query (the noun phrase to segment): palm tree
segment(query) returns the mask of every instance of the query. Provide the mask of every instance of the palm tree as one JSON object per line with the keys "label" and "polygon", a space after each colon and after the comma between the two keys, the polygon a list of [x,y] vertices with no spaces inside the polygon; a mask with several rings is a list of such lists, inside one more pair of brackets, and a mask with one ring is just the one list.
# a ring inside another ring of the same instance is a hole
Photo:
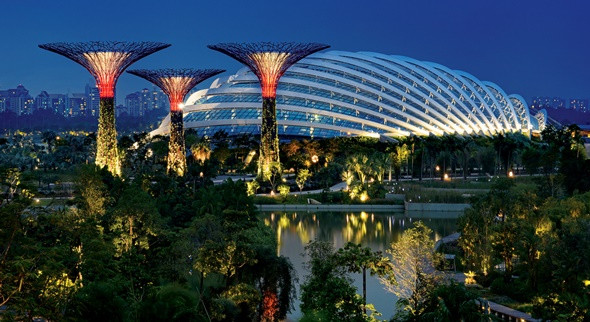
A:
{"label": "palm tree", "polygon": [[387,165],[389,162],[387,154],[379,152],[375,152],[372,156],[371,160],[372,166],[372,172],[375,176],[376,181],[382,184]]}
{"label": "palm tree", "polygon": [[211,150],[210,146],[206,142],[202,141],[192,145],[190,149],[193,157],[196,161],[202,164],[211,157]]}
{"label": "palm tree", "polygon": [[434,170],[435,166],[434,163],[441,149],[441,140],[438,136],[430,135],[429,136],[425,138],[425,148],[427,149],[429,160],[430,176],[431,180],[434,176]]}
{"label": "palm tree", "polygon": [[396,181],[399,181],[401,172],[401,167],[404,161],[407,161],[409,154],[409,149],[407,145],[403,144],[399,143],[401,144],[396,145],[394,149],[393,156],[393,160],[392,158],[395,173],[396,175]]}
{"label": "palm tree", "polygon": [[474,141],[472,137],[470,136],[466,136],[468,137],[462,137],[458,140],[457,145],[458,149],[462,154],[462,159],[461,157],[462,162],[461,166],[463,171],[463,177],[465,181],[467,179],[467,175],[469,164],[470,155],[474,145]]}

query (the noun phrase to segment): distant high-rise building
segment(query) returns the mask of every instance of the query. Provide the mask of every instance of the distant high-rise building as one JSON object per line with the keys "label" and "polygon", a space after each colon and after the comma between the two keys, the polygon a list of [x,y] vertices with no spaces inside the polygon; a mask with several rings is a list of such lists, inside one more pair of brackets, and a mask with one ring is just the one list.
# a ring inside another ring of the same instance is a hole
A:
{"label": "distant high-rise building", "polygon": [[567,108],[566,104],[566,100],[560,97],[533,97],[532,101],[531,108],[536,109],[546,109],[550,108],[555,109],[563,109]]}
{"label": "distant high-rise building", "polygon": [[133,92],[135,93],[128,94],[125,98],[125,104],[127,111],[128,114],[133,117],[139,117],[144,115],[142,100],[142,96],[141,92]]}
{"label": "distant high-rise building", "polygon": [[69,106],[68,112],[69,116],[73,117],[78,116],[84,116],[88,115],[87,106],[87,98],[85,93],[74,93],[76,94],[72,94],[69,98]]}
{"label": "distant high-rise building", "polygon": [[146,112],[150,111],[155,110],[167,111],[169,107],[168,99],[164,93],[160,90],[155,88],[151,90],[145,88],[140,91],[135,92],[130,94],[126,96],[125,101],[126,110],[129,115],[133,117],[140,117],[144,116]]}
{"label": "distant high-rise building", "polygon": [[33,98],[29,95],[29,91],[22,85],[18,85],[15,89],[11,89],[5,90],[0,91],[0,98],[4,101],[3,106],[4,104],[3,110],[9,110],[20,116],[21,115],[31,114],[33,112],[35,105]]}
{"label": "distant high-rise building", "polygon": [[122,114],[125,113],[129,114],[128,113],[126,106],[122,105],[117,105],[115,109],[116,116],[118,117]]}
{"label": "distant high-rise building", "polygon": [[70,115],[69,114],[68,107],[68,103],[67,96],[62,94],[49,94],[45,91],[43,91],[35,97],[34,102],[35,109],[40,110],[48,110],[54,113],[66,116]]}
{"label": "distant high-rise building", "polygon": [[148,110],[158,110],[167,111],[169,108],[169,103],[167,98],[165,94],[159,89],[155,87],[151,90],[149,98],[149,105]]}
{"label": "distant high-rise building", "polygon": [[45,91],[41,91],[41,93],[36,96],[35,99],[35,109],[38,110],[51,110],[51,106],[50,95]]}
{"label": "distant high-rise building", "polygon": [[554,97],[552,100],[552,107],[556,109],[565,109],[566,107],[566,100],[562,98],[558,97]]}
{"label": "distant high-rise building", "polygon": [[99,91],[98,87],[94,84],[87,84],[85,88],[86,101],[87,107],[87,115],[92,116],[96,116],[98,115],[100,99],[99,95]]}
{"label": "distant high-rise building", "polygon": [[142,113],[142,115],[145,114],[146,111],[150,110],[151,104],[151,92],[146,88],[145,88],[140,91],[140,101]]}
{"label": "distant high-rise building", "polygon": [[53,112],[64,116],[68,116],[68,100],[67,95],[63,94],[49,94],[50,107]]}
{"label": "distant high-rise building", "polygon": [[583,112],[587,112],[588,110],[588,104],[589,100],[587,99],[570,99],[569,106],[570,109]]}
{"label": "distant high-rise building", "polygon": [[6,98],[2,97],[1,95],[0,97],[0,113],[6,111]]}

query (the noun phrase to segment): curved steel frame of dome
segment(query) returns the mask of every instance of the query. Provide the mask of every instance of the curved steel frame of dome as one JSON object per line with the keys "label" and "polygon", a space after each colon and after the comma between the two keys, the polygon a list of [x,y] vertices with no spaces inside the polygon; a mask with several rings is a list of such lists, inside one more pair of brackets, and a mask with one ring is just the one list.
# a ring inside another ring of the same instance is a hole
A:
{"label": "curved steel frame of dome", "polygon": [[[519,95],[508,95],[496,84],[478,79],[469,73],[452,70],[439,64],[420,61],[407,57],[365,52],[332,51],[313,54],[293,65],[280,80],[277,92],[277,118],[280,136],[320,137],[351,136],[393,137],[413,135],[441,135],[455,133],[462,135],[480,134],[488,136],[508,132],[521,132],[527,134],[544,129],[546,119],[541,112],[531,117],[526,101]],[[211,135],[221,129],[232,135],[260,132],[261,105],[260,86],[257,77],[245,67],[234,75],[214,81],[210,88],[193,93],[186,101],[184,109],[185,128],[194,128],[202,135]],[[168,117],[151,135],[168,133],[169,121]]]}

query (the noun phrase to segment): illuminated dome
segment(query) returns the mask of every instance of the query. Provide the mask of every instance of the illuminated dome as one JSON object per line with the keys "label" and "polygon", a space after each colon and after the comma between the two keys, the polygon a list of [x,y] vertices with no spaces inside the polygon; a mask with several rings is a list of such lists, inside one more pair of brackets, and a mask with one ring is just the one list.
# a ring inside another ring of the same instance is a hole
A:
{"label": "illuminated dome", "polygon": [[[368,52],[353,52],[332,51],[313,54],[293,65],[280,80],[277,92],[277,116],[279,135],[283,137],[304,137],[321,138],[343,136],[395,137],[413,135],[475,134],[488,135],[510,132],[521,132],[527,134],[544,129],[546,116],[542,111],[532,116],[524,99],[518,95],[508,95],[496,84],[480,80],[466,72],[453,70],[435,63],[418,61],[404,56],[394,56]],[[192,93],[185,103],[184,112],[185,128],[193,128],[201,135],[212,135],[222,129],[230,135],[260,134],[262,100],[259,82],[255,75],[244,67],[231,77],[215,80],[210,88]],[[168,132],[169,117],[152,134],[164,134]]]}

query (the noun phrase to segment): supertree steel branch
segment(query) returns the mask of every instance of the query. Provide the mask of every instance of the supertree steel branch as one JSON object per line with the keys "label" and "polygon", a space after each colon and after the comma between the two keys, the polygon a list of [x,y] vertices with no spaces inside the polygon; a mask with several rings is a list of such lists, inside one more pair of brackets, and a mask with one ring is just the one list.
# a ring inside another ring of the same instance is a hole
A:
{"label": "supertree steel branch", "polygon": [[95,163],[101,167],[106,166],[109,171],[116,175],[121,175],[120,162],[117,147],[117,137],[115,125],[114,97],[116,82],[125,69],[138,60],[157,51],[169,47],[169,44],[154,42],[122,42],[95,41],[91,42],[67,43],[51,43],[38,46],[66,57],[78,63],[87,69],[95,77],[100,96],[99,121],[97,137],[97,150]]}
{"label": "supertree steel branch", "polygon": [[189,69],[163,69],[159,70],[129,70],[128,73],[141,77],[151,82],[160,88],[168,96],[170,104],[170,134],[169,149],[167,161],[167,171],[176,173],[179,176],[183,176],[186,170],[186,157],[183,124],[183,114],[181,105],[187,93],[196,85],[206,79],[225,71],[226,70],[212,69],[201,70]]}
{"label": "supertree steel branch", "polygon": [[209,48],[223,53],[247,65],[258,78],[261,84],[263,103],[262,109],[261,142],[258,175],[265,179],[271,171],[271,164],[279,164],[279,144],[276,117],[276,90],[280,77],[296,62],[311,54],[329,47],[328,45],[313,43],[280,43],[261,42],[248,44],[224,43],[208,46]]}

